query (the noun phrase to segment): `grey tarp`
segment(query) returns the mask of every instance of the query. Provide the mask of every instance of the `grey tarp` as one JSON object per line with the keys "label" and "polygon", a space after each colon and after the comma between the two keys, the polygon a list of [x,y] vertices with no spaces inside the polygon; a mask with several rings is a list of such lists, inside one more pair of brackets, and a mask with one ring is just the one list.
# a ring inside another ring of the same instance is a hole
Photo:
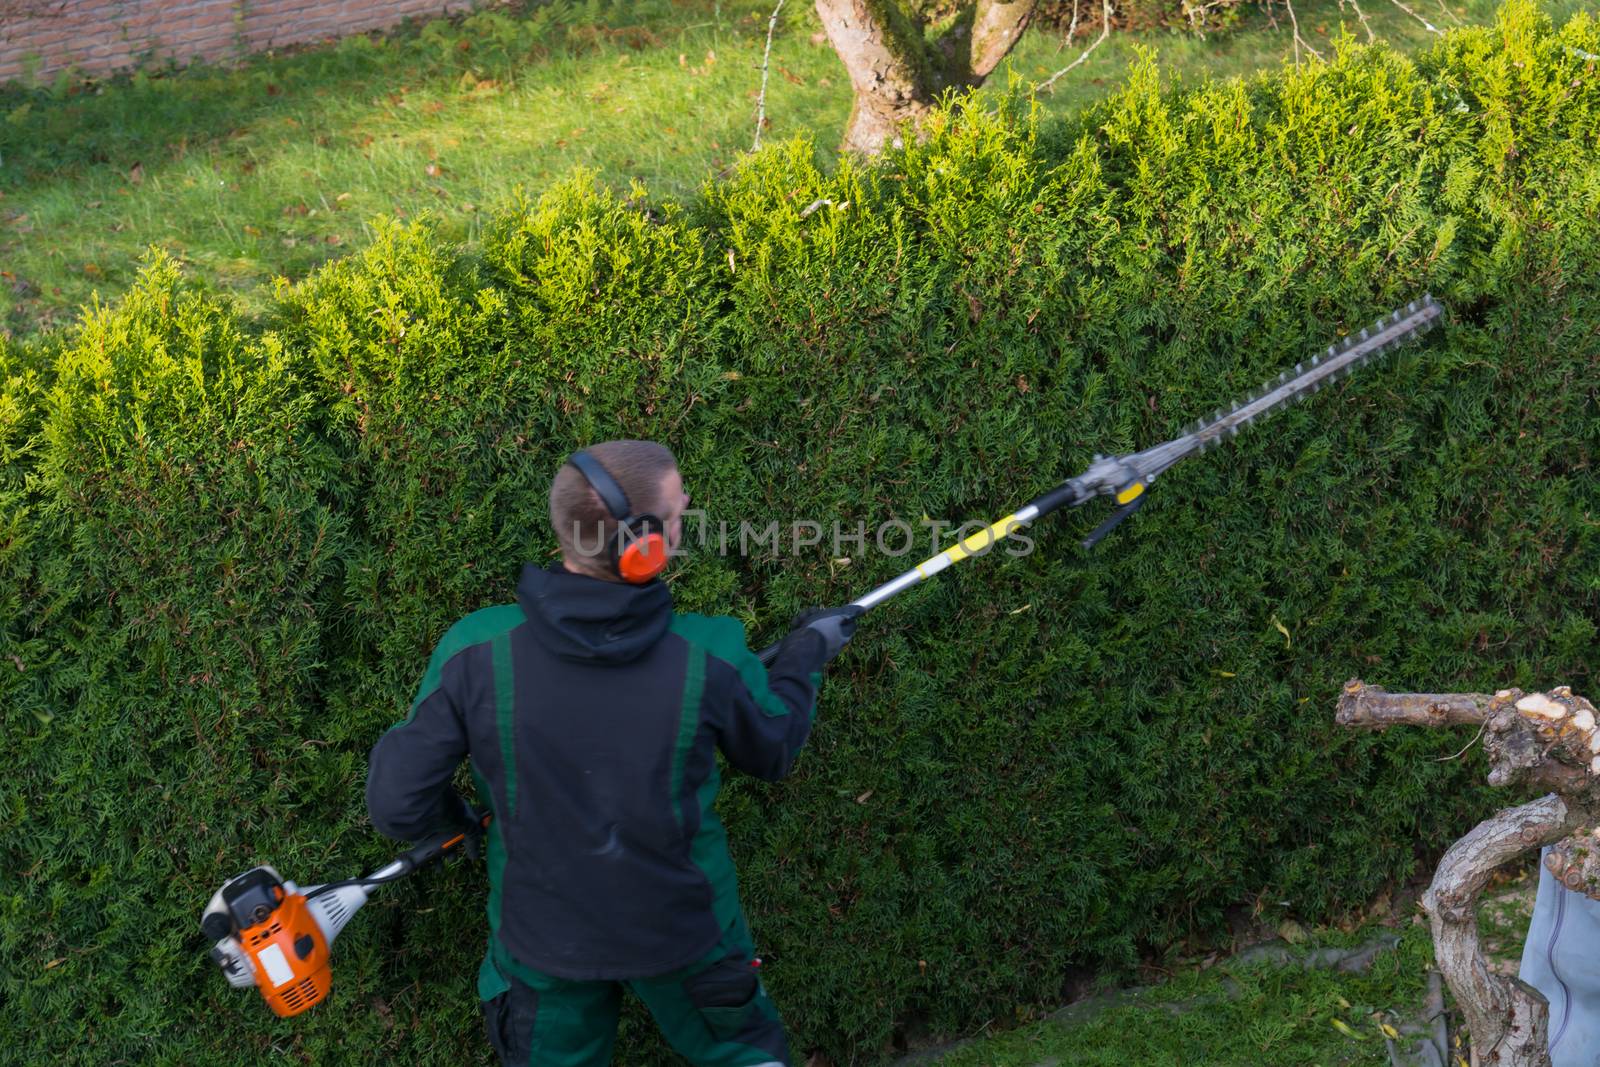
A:
{"label": "grey tarp", "polygon": [[1554,1067],[1597,1067],[1600,1063],[1600,902],[1564,887],[1541,863],[1536,902],[1522,959],[1520,977],[1538,989],[1549,1001],[1550,1051]]}

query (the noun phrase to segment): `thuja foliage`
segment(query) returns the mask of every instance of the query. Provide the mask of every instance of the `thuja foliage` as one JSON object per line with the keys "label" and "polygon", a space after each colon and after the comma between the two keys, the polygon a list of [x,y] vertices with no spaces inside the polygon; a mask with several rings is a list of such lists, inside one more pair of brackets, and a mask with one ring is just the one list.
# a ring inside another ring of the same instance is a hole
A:
{"label": "thuja foliage", "polygon": [[[1491,28],[1456,31],[1418,60],[1346,43],[1333,62],[1172,93],[1145,59],[1123,89],[1077,120],[1046,124],[1025,99],[941,113],[924,142],[824,174],[803,141],[769,147],[683,205],[600,190],[587,175],[503,208],[476,251],[443,245],[424,224],[381,223],[369,248],[277,293],[270,317],[248,321],[157,256],[129,296],[36,348],[0,347],[0,691],[6,730],[0,800],[0,1044],[44,1062],[252,1063],[284,1052],[308,1062],[487,1062],[471,992],[485,937],[481,872],[437,869],[383,893],[337,943],[334,1000],[291,1023],[224,987],[197,932],[198,909],[222,879],[263,860],[302,882],[347,875],[390,854],[363,819],[365,751],[400,716],[434,641],[456,617],[508,598],[520,562],[550,558],[543,494],[557,462],[576,444],[623,434],[670,442],[713,532],[672,574],[681,608],[739,614],[765,640],[802,604],[839,602],[908,565],[867,545],[716,552],[715,524],[991,518],[1102,453],[1148,446],[1289,364],[1427,289],[1451,309],[1443,331],[1163,478],[1146,510],[1087,559],[1075,544],[1096,516],[1074,514],[1036,530],[1034,553],[968,564],[875,613],[828,677],[813,741],[785,784],[732,780],[722,801],[769,984],[802,1048],[871,1061],[911,1023],[950,1034],[1055,998],[1085,965],[1115,971],[1181,941],[1222,937],[1235,908],[1326,919],[1359,907],[1489,810],[1474,757],[1439,762],[1462,740],[1425,734],[1361,738],[1332,728],[1332,700],[1348,676],[1407,688],[1594,687],[1599,607],[1600,77],[1600,26],[1582,15],[1558,29],[1517,3]],[[633,1015],[623,1063],[667,1058]]]}

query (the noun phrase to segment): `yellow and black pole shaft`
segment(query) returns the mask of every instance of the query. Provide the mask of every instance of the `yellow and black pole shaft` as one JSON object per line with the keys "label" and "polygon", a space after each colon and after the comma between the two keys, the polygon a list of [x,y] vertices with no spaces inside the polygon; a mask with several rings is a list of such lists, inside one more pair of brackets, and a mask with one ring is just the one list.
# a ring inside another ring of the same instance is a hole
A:
{"label": "yellow and black pole shaft", "polygon": [[[1269,381],[1231,406],[1194,425],[1181,436],[1138,453],[1113,457],[1095,456],[1087,470],[1036,498],[1024,507],[991,524],[851,602],[866,611],[960,561],[983,553],[1019,528],[1061,508],[1077,506],[1098,495],[1111,496],[1119,507],[1081,542],[1088,550],[1144,504],[1149,486],[1163,472],[1182,459],[1214,445],[1259,418],[1313,392],[1375,357],[1427,331],[1443,316],[1443,309],[1427,294]],[[775,643],[760,652],[761,662],[771,664],[780,646]]]}
{"label": "yellow and black pole shaft", "polygon": [[[1017,530],[1061,508],[1078,506],[1102,491],[1096,487],[1107,474],[1118,480],[1120,487],[1113,495],[1121,507],[1082,543],[1089,549],[1115,525],[1142,505],[1147,481],[1130,468],[1122,467],[1123,459],[1096,457],[1096,462],[1085,474],[1062,483],[1016,511],[990,524],[851,602],[866,611],[905,590],[923,582],[956,563],[983,554]],[[773,662],[780,646],[776,643],[762,650],[760,657],[764,665]],[[1111,464],[1123,468],[1119,470],[1106,470]]]}

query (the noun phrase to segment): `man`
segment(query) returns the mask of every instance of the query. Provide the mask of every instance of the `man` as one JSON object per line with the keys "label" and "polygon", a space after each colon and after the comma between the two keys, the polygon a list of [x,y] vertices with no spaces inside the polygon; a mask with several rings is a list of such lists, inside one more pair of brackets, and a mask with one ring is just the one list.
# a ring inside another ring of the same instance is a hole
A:
{"label": "man", "polygon": [[479,610],[446,631],[433,654],[409,715],[380,739],[371,752],[366,800],[374,826],[390,837],[410,841],[463,824],[469,809],[449,785],[459,761],[469,758],[479,795],[492,809],[488,846],[490,939],[477,981],[489,1038],[505,1064],[599,1067],[610,1062],[622,986],[640,996],[675,1049],[702,1067],[750,1067],[790,1063],[782,1023],[762,985],[721,823],[712,807],[719,785],[718,749],[733,767],[771,781],[785,776],[809,733],[821,669],[854,634],[855,606],[800,615],[770,668],[746,647],[742,625],[733,618],[674,613],[669,589],[657,576],[681,538],[681,517],[689,499],[670,451],[649,441],[609,441],[571,456],[554,477],[548,504],[563,562],[547,569],[524,566],[515,604]]}

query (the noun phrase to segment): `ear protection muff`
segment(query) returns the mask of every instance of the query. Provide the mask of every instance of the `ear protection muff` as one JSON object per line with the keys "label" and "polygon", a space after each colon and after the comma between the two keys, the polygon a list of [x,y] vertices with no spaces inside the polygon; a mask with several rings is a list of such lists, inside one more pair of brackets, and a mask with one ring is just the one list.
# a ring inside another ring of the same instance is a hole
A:
{"label": "ear protection muff", "polygon": [[668,552],[664,532],[664,524],[658,517],[648,514],[634,515],[625,493],[617,482],[594,457],[581,450],[571,455],[568,461],[584,476],[618,524],[617,536],[608,541],[607,548],[611,569],[628,583],[641,584],[657,576],[668,564]]}

